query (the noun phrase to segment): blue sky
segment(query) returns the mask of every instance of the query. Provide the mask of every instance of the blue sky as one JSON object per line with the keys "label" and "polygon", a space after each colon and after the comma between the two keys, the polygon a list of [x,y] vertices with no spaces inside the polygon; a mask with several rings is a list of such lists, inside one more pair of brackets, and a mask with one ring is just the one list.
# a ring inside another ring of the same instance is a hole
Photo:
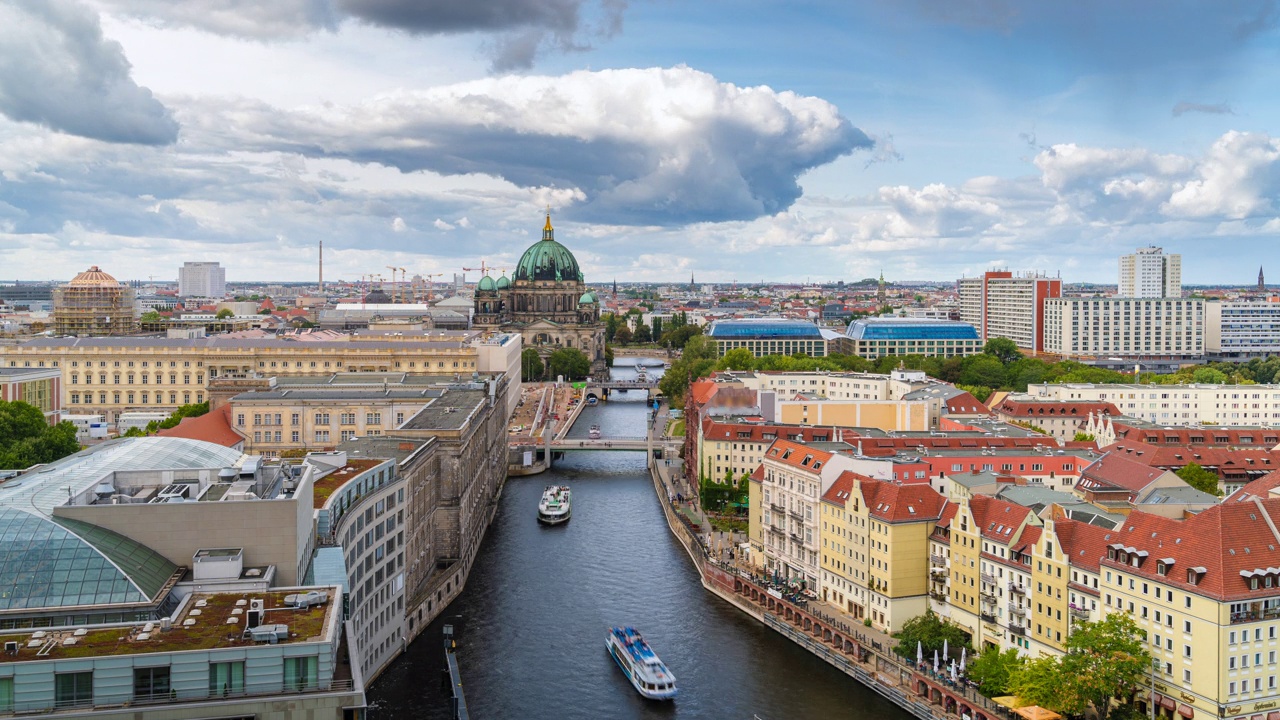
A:
{"label": "blue sky", "polygon": [[232,280],[314,278],[317,241],[325,240],[327,277],[352,279],[396,265],[421,273],[452,273],[465,266],[513,267],[551,206],[559,238],[578,254],[589,280],[852,280],[884,272],[891,280],[947,280],[993,267],[1060,273],[1068,281],[1114,282],[1117,255],[1150,243],[1183,254],[1186,283],[1249,282],[1280,244],[1279,7],[1271,2],[916,0],[897,2],[696,2],[601,0],[57,0],[0,1],[0,279],[66,278],[94,263],[121,278],[174,278],[183,260],[219,260]]}

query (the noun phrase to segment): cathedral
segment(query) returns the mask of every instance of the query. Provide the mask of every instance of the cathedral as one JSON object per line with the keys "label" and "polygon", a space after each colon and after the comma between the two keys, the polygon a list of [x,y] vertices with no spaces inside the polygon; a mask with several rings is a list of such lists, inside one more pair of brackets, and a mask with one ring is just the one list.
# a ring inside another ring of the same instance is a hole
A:
{"label": "cathedral", "polygon": [[548,212],[541,240],[528,248],[522,256],[510,280],[504,275],[495,280],[487,274],[481,278],[476,288],[474,322],[477,327],[521,334],[525,347],[536,349],[544,361],[558,348],[574,348],[583,352],[591,362],[592,377],[606,377],[604,326],[600,319],[600,304],[596,294],[587,287],[576,259],[566,247],[555,240],[551,219]]}

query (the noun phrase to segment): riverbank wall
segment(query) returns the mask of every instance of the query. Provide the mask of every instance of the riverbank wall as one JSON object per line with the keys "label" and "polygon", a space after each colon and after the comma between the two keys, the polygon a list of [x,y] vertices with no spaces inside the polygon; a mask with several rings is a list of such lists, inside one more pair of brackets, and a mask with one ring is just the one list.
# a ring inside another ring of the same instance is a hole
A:
{"label": "riverbank wall", "polygon": [[838,620],[810,612],[775,595],[766,579],[736,567],[722,564],[711,557],[702,541],[703,528],[692,526],[671,500],[674,494],[663,475],[663,468],[655,463],[650,469],[652,480],[669,529],[697,569],[704,588],[737,609],[779,633],[921,720],[1007,720],[1012,716],[1007,709],[994,703],[972,688],[950,681],[944,673],[935,673],[927,666],[916,667],[902,661],[885,644]]}

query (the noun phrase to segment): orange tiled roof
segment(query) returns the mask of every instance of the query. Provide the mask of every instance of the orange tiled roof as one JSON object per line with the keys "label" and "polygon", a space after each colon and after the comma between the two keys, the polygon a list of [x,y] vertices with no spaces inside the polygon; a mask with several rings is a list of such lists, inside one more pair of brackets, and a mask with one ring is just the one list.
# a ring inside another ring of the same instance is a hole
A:
{"label": "orange tiled roof", "polygon": [[244,442],[244,438],[233,429],[230,416],[231,410],[230,405],[225,405],[218,409],[197,417],[189,417],[182,419],[178,426],[156,432],[156,436],[184,438],[209,442],[228,447],[236,447]]}
{"label": "orange tiled roof", "polygon": [[1114,404],[1107,402],[1047,401],[1026,401],[1007,397],[992,409],[996,413],[1020,418],[1043,417],[1058,417],[1077,418],[1087,420],[1089,413],[1100,413],[1115,416],[1124,414]]}
{"label": "orange tiled roof", "polygon": [[764,456],[768,459],[809,472],[821,473],[821,467],[834,456],[831,453],[816,449],[800,443],[780,439],[774,441]]}

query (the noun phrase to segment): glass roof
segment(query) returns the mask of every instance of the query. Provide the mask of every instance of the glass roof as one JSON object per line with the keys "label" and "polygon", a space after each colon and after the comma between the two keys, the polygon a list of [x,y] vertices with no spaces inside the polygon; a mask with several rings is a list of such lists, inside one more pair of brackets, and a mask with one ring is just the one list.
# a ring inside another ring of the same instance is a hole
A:
{"label": "glass roof", "polygon": [[899,340],[978,339],[977,330],[971,325],[963,322],[944,320],[910,320],[883,319],[872,322],[858,320],[851,324],[846,332],[847,336],[853,339],[876,340]]}
{"label": "glass roof", "polygon": [[12,508],[0,507],[0,610],[55,608],[83,605],[142,603],[155,599],[177,567],[151,550],[112,531],[64,518],[54,519]]}
{"label": "glass roof", "polygon": [[54,507],[64,504],[69,498],[94,488],[98,482],[118,470],[136,470],[220,468],[238,465],[244,456],[240,451],[211,443],[182,438],[160,437],[143,437],[112,440],[64,458],[38,470],[0,484],[0,505],[51,515]]}
{"label": "glass roof", "polygon": [[821,339],[822,335],[815,324],[804,321],[770,320],[741,320],[737,321],[718,321],[713,324],[707,335],[719,339],[758,339],[783,338]]}

